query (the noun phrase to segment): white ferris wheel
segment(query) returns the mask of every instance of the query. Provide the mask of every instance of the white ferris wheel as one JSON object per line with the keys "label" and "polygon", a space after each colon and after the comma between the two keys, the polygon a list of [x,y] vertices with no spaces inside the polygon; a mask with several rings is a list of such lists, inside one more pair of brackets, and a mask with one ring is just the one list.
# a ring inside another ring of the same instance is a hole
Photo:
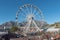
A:
{"label": "white ferris wheel", "polygon": [[[25,26],[24,32],[28,33],[31,32],[35,32],[40,31],[40,29],[43,25],[44,18],[43,14],[39,8],[34,5],[29,4],[25,4],[25,5],[19,7],[19,8],[16,14],[16,21],[18,25],[18,20],[19,18],[20,20],[19,21],[22,21],[27,22]],[[36,21],[42,21],[40,25],[40,26],[39,28],[36,22]],[[32,22],[34,26],[31,27],[31,26]],[[19,16],[19,17],[18,18],[18,16]]]}

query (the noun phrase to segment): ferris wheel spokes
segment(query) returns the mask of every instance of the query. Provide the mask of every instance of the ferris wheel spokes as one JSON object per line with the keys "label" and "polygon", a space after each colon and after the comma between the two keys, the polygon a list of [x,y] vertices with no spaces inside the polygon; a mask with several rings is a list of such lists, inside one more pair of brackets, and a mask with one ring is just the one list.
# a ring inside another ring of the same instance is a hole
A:
{"label": "ferris wheel spokes", "polygon": [[23,13],[25,13],[25,16],[27,12],[22,8],[20,8]]}
{"label": "ferris wheel spokes", "polygon": [[31,6],[31,14],[32,12],[32,4]]}

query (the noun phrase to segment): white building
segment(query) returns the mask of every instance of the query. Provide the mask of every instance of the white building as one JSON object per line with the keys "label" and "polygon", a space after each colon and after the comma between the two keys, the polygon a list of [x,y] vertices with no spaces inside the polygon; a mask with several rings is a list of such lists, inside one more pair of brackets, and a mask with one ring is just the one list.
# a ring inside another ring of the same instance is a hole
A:
{"label": "white building", "polygon": [[60,28],[51,27],[47,29],[46,32],[58,32],[60,29]]}

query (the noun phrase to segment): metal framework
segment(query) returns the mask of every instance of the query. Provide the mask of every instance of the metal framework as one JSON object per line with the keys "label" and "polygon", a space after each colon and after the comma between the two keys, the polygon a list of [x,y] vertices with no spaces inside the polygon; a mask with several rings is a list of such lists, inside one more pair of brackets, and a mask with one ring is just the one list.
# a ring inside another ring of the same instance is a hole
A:
{"label": "metal framework", "polygon": [[[22,20],[26,22],[27,22],[25,26],[24,32],[27,33],[35,32],[40,31],[40,29],[43,25],[44,18],[43,14],[39,8],[33,5],[29,4],[25,4],[25,5],[19,7],[19,8],[16,14],[16,22],[18,26],[18,19],[19,13],[21,17],[22,16],[21,18],[20,16],[21,20],[20,21]],[[36,22],[37,21],[42,21],[41,25],[40,23],[41,26],[39,28]],[[35,24],[33,25],[35,26],[31,27],[31,23]]]}

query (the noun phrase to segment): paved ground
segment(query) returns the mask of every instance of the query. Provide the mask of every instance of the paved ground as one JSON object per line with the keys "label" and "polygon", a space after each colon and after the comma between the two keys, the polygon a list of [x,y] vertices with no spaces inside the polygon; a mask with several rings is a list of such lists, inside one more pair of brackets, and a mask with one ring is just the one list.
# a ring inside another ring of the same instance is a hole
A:
{"label": "paved ground", "polygon": [[9,39],[12,40],[19,40],[19,38],[14,38],[16,39]]}
{"label": "paved ground", "polygon": [[12,40],[21,40],[18,38],[14,38],[16,39],[9,39]]}
{"label": "paved ground", "polygon": [[13,39],[9,39],[12,40],[28,40],[25,38],[15,38]]}

